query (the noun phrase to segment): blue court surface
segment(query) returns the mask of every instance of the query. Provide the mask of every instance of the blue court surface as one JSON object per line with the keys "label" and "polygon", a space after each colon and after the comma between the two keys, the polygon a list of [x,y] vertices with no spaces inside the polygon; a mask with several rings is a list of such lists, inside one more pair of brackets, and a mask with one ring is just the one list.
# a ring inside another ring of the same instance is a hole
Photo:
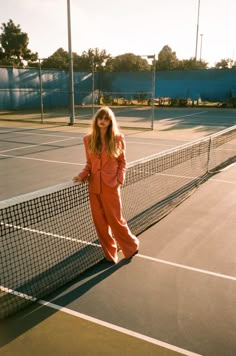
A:
{"label": "blue court surface", "polygon": [[[122,252],[118,264],[114,265],[101,261],[58,290],[28,307],[0,322],[0,356],[13,355],[160,355],[236,356],[236,258],[235,254],[236,244],[235,236],[236,226],[236,166],[233,162],[211,177],[168,215],[139,235],[140,243],[140,252],[128,261],[123,259]],[[7,199],[70,180],[83,166],[85,158],[82,139],[85,133],[85,129],[69,127],[49,127],[18,125],[3,122],[0,128],[1,141],[0,150],[1,181],[0,186],[1,200]],[[235,111],[231,110],[227,120],[216,112],[209,125],[205,122],[198,122],[196,117],[187,123],[187,117],[177,118],[178,113],[167,115],[156,122],[154,131],[124,131],[127,147],[127,159],[129,163],[165,150],[176,147],[234,125],[236,121]]]}

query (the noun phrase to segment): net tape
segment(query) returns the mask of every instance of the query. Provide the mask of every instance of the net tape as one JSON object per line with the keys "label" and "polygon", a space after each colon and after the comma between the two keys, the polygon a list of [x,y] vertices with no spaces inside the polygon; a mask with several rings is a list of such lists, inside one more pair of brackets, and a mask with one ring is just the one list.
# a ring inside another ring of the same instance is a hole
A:
{"label": "net tape", "polygon": [[[87,269],[103,259],[103,252],[97,237],[93,223],[90,210],[87,183],[78,185],[71,183],[64,183],[56,186],[0,202],[0,229],[1,233],[0,248],[0,319],[10,315],[32,302],[45,296],[73,279]],[[208,178],[210,174],[219,168],[223,164],[227,164],[236,158],[236,126],[210,136],[148,157],[134,162],[128,166],[125,183],[121,190],[123,206],[123,213],[133,233],[138,235],[165,216],[191,194],[193,190]]]}

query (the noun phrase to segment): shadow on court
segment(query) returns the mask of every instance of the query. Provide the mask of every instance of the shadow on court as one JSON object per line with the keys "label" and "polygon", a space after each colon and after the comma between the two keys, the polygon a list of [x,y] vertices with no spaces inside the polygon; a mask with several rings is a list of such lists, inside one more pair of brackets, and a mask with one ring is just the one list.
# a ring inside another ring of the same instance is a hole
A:
{"label": "shadow on court", "polygon": [[[133,259],[127,259],[129,260],[122,259],[115,265],[105,260],[103,260],[87,270],[77,278],[63,287],[58,289],[56,293],[53,293],[46,297],[46,299],[60,306],[59,310],[79,298],[105,279],[107,278],[124,266],[130,263]],[[21,311],[10,317],[4,320],[0,320],[0,346],[3,346],[43,321],[47,318],[58,312],[56,309],[46,308],[34,302],[30,307],[25,308]],[[63,294],[59,297],[55,296],[61,293]],[[69,291],[64,292],[66,287]],[[76,289],[74,286],[77,284]]]}
{"label": "shadow on court", "polygon": [[162,128],[159,129],[163,132],[167,132],[177,130],[188,130],[194,128],[195,132],[204,132],[211,135],[213,129],[214,131],[217,126],[219,130],[221,130],[227,127],[230,127],[236,124],[236,109],[227,109],[206,107],[198,108],[160,108],[156,109],[155,114],[156,126],[160,123],[166,125]]}

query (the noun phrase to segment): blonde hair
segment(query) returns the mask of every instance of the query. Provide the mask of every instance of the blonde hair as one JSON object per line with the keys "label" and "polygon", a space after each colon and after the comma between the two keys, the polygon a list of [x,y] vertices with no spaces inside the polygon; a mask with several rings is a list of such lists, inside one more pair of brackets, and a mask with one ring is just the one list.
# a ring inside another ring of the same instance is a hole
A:
{"label": "blonde hair", "polygon": [[121,135],[118,126],[115,116],[112,110],[108,106],[103,106],[96,112],[93,118],[92,125],[92,129],[91,134],[89,140],[89,149],[92,153],[96,154],[100,154],[102,149],[102,143],[100,133],[100,129],[97,123],[98,122],[98,118],[102,118],[106,117],[106,118],[110,119],[110,123],[108,127],[106,132],[105,137],[106,150],[109,156],[113,157],[117,157],[120,155],[124,148],[123,148],[119,139]]}

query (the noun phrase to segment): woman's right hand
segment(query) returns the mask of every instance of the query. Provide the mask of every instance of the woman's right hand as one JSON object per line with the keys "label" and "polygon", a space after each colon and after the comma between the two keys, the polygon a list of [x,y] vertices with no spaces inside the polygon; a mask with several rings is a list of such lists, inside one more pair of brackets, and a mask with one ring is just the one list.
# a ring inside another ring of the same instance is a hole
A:
{"label": "woman's right hand", "polygon": [[76,176],[74,177],[73,178],[73,182],[76,183],[82,183],[83,182],[80,176]]}

